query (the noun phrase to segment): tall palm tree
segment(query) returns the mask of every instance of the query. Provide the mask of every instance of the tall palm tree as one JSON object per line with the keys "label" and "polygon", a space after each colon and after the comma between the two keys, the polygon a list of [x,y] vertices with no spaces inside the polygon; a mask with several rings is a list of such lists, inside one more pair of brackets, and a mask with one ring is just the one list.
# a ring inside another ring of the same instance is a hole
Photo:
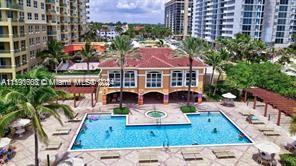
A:
{"label": "tall palm tree", "polygon": [[292,120],[291,120],[289,128],[289,132],[293,135],[295,135],[296,133],[296,116],[292,116]]}
{"label": "tall palm tree", "polygon": [[119,25],[118,24],[115,28],[115,30],[120,36],[123,31],[122,27]]}
{"label": "tall palm tree", "polygon": [[112,46],[113,48],[116,52],[119,60],[120,70],[120,103],[119,108],[122,109],[123,89],[123,86],[124,72],[125,58],[128,53],[132,52],[133,48],[133,46],[131,40],[126,36],[117,36],[112,42]]}
{"label": "tall palm tree", "polygon": [[190,105],[191,95],[192,77],[192,71],[193,59],[197,57],[201,57],[204,52],[206,52],[206,49],[207,51],[209,47],[207,43],[201,39],[197,38],[189,37],[184,40],[183,39],[182,46],[182,50],[180,51],[185,52],[185,53],[188,57],[189,61],[189,76],[190,74],[188,89],[187,99],[187,103],[188,107]]}
{"label": "tall palm tree", "polygon": [[210,83],[212,86],[214,81],[213,80],[216,68],[222,63],[222,59],[219,51],[213,50],[205,54],[204,59],[206,64],[211,65],[213,69],[212,74],[210,79]]}
{"label": "tall palm tree", "polygon": [[86,60],[87,66],[87,71],[89,71],[89,64],[92,58],[96,57],[97,55],[96,48],[95,50],[89,42],[86,42],[85,45],[81,51],[77,53],[82,57],[82,60],[83,58],[85,62]]}
{"label": "tall palm tree", "polygon": [[[47,134],[45,132],[40,119],[40,114],[44,113],[52,115],[61,125],[63,125],[62,121],[58,112],[62,110],[67,117],[73,118],[73,112],[69,106],[61,104],[54,103],[53,101],[57,98],[59,93],[50,86],[23,86],[19,88],[8,88],[2,91],[2,97],[4,102],[10,105],[7,109],[8,113],[4,114],[0,119],[0,133],[2,136],[6,127],[11,123],[19,118],[27,118],[31,120],[34,132],[35,152],[35,165],[39,166],[38,151],[38,140],[46,144],[48,140]],[[25,79],[49,79],[50,74],[40,69],[35,69],[25,74],[22,78]]]}
{"label": "tall palm tree", "polygon": [[57,68],[60,62],[68,58],[68,56],[64,54],[63,49],[64,49],[62,43],[56,40],[52,40],[48,42],[47,47],[49,47],[45,50],[39,53],[37,56],[41,57],[43,61],[43,65],[48,66],[49,66],[49,69],[56,72],[57,74]]}

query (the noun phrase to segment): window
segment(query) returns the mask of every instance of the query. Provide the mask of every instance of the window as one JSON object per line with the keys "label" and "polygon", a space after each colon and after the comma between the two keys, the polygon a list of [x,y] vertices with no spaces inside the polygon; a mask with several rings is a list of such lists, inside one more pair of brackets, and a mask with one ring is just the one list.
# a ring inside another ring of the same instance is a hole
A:
{"label": "window", "polygon": [[38,4],[37,1],[34,1],[34,8],[38,8]]}
{"label": "window", "polygon": [[247,5],[244,7],[245,11],[252,11],[253,10],[253,6],[249,5]]}
{"label": "window", "polygon": [[38,13],[35,13],[34,16],[35,20],[36,20],[40,19],[38,17]]}
{"label": "window", "polygon": [[27,18],[28,20],[32,20],[32,13],[27,13]]}
{"label": "window", "polygon": [[242,30],[247,31],[251,30],[251,25],[243,25],[242,28]]}
{"label": "window", "polygon": [[290,0],[280,0],[280,4],[288,4],[288,1]]}
{"label": "window", "polygon": [[286,6],[280,6],[279,9],[279,11],[287,11],[288,9],[288,7]]}
{"label": "window", "polygon": [[275,42],[276,43],[278,44],[283,43],[283,39],[276,39]]}
{"label": "window", "polygon": [[252,12],[244,12],[244,17],[252,17]]}
{"label": "window", "polygon": [[249,19],[243,19],[243,24],[251,24],[251,21],[253,20]]}
{"label": "window", "polygon": [[31,7],[31,0],[27,0],[27,6],[30,7]]}
{"label": "window", "polygon": [[113,71],[109,72],[110,87],[119,87],[120,85],[120,71]]}
{"label": "window", "polygon": [[285,31],[285,26],[277,26],[277,31]]}
{"label": "window", "polygon": [[284,32],[276,32],[276,37],[284,37]]}
{"label": "window", "polygon": [[162,74],[158,72],[154,71],[152,72],[148,72],[146,76],[146,87],[150,88],[161,87],[162,79]]}
{"label": "window", "polygon": [[286,20],[284,19],[278,19],[278,24],[286,24]]}
{"label": "window", "polygon": [[124,86],[127,87],[135,87],[135,72],[133,71],[126,71],[125,73],[124,82]]}
{"label": "window", "polygon": [[248,4],[253,4],[255,2],[252,0],[245,0],[245,3]]}
{"label": "window", "polygon": [[42,14],[42,20],[45,20],[45,16],[46,15]]}
{"label": "window", "polygon": [[[196,71],[192,71],[192,81],[191,86],[197,86],[197,75]],[[186,71],[186,86],[190,85],[189,84],[190,76],[189,71]]]}
{"label": "window", "polygon": [[45,6],[43,2],[41,2],[40,7],[41,5],[41,9],[45,9]]}
{"label": "window", "polygon": [[183,72],[181,71],[173,71],[171,75],[171,86],[174,87],[183,86]]}
{"label": "window", "polygon": [[282,12],[278,14],[278,17],[281,18],[286,18],[287,14],[288,13],[282,13]]}

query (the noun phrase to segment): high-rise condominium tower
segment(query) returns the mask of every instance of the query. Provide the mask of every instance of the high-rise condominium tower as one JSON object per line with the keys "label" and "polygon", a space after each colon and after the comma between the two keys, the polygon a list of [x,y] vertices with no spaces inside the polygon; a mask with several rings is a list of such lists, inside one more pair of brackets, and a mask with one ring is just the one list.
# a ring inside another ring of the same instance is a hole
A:
{"label": "high-rise condominium tower", "polygon": [[17,73],[22,73],[33,67],[37,62],[36,57],[37,53],[45,49],[49,40],[57,39],[66,45],[79,40],[79,35],[81,35],[85,32],[86,16],[87,12],[86,12],[88,0],[1,0],[0,5],[0,80],[5,79],[14,79]]}
{"label": "high-rise condominium tower", "polygon": [[[185,12],[184,7],[185,5],[184,0],[171,0],[165,4],[165,26],[171,29],[173,34],[176,35],[183,35],[184,23],[184,16]],[[188,9],[188,17],[187,21],[188,25],[187,28],[187,32],[190,36],[191,33],[192,25],[192,14],[193,16],[192,10],[193,4],[193,0],[189,0]]]}
{"label": "high-rise condominium tower", "polygon": [[291,37],[295,30],[295,10],[296,0],[194,0],[193,11],[193,16],[192,35],[196,37],[201,37],[210,42],[215,40],[219,37],[233,37],[235,34],[240,33],[248,34],[253,38],[262,40],[269,44],[274,44],[277,46],[287,46],[291,41]]}

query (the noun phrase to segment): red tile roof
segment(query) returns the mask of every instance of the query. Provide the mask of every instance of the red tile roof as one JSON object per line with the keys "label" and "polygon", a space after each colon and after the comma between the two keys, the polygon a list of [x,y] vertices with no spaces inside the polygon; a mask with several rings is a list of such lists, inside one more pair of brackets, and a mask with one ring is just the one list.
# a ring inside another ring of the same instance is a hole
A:
{"label": "red tile roof", "polygon": [[[175,54],[173,50],[169,48],[140,48],[136,54],[140,54],[134,58],[128,55],[125,60],[125,67],[149,68],[165,68],[184,67],[188,67],[189,65],[189,61],[187,57],[186,56],[182,57],[178,57],[174,56]],[[119,67],[119,66],[116,61],[116,59],[109,59],[100,63],[99,67]],[[199,60],[194,60],[193,63],[193,67],[205,67],[204,63]]]}

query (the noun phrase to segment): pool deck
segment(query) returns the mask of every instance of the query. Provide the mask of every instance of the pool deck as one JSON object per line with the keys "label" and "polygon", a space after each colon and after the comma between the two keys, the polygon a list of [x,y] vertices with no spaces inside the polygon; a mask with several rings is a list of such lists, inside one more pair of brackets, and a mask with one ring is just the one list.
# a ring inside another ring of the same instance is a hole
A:
{"label": "pool deck", "polygon": [[[100,160],[99,155],[105,151],[73,152],[71,152],[71,155],[77,155],[83,157],[88,166],[106,166],[110,165],[119,166],[139,165],[138,160],[140,152],[146,152],[148,151],[158,155],[160,165],[178,166],[182,165],[229,166],[233,165],[238,166],[251,166],[259,165],[253,158],[254,154],[258,153],[258,150],[252,145],[247,145],[235,146],[200,146],[192,148],[188,148],[172,147],[167,150],[162,148],[156,149],[143,149],[121,150],[115,150],[120,153],[120,159],[112,159]],[[271,119],[269,122],[263,115],[262,110],[265,108],[258,106],[256,111],[251,108],[252,103],[248,106],[244,103],[235,103],[236,107],[231,108],[222,106],[218,103],[203,103],[208,108],[219,108],[252,139],[255,141],[271,141],[277,144],[281,147],[281,153],[286,153],[287,151],[282,147],[288,142],[292,141],[288,134],[287,125],[290,119],[290,118],[282,115],[282,120],[283,126],[277,126],[275,122],[277,110],[269,109]],[[50,117],[43,122],[43,125],[50,140],[60,140],[63,144],[59,150],[44,150],[45,145],[41,144],[39,146],[39,156],[44,166],[45,164],[47,154],[49,154],[51,160],[53,160],[56,154],[66,152],[80,124],[80,123],[67,122],[63,125],[72,129],[69,135],[53,136],[52,133],[57,129],[61,127],[54,118]],[[29,165],[34,163],[34,137],[32,133],[27,133],[24,137],[14,139],[13,145],[17,147],[16,151],[17,151],[16,155],[7,165],[12,166],[16,165],[17,166]],[[264,136],[258,129],[258,125],[253,125],[248,123],[243,116],[238,113],[238,109],[252,110],[250,111],[257,116],[257,118],[263,121],[270,127],[281,134],[281,136],[271,137]],[[89,101],[86,100],[80,103],[79,107],[73,110],[79,112],[79,116],[84,116],[84,113],[105,112],[110,112],[115,105],[100,106],[98,103],[94,108],[89,107]],[[201,154],[204,160],[190,161],[184,161],[181,154],[181,149],[197,149]],[[157,105],[146,105],[142,108],[142,107],[133,106],[132,109],[141,109],[153,110],[154,106],[158,109],[169,110],[174,110],[174,112],[178,112],[179,104],[170,104],[166,106],[159,104]],[[232,159],[217,159],[212,152],[213,149],[220,149],[222,148],[234,152],[236,157]],[[72,101],[64,101],[65,104],[73,105]],[[138,120],[142,120],[140,115]],[[65,117],[62,117],[64,121],[66,121]],[[275,159],[279,159],[278,154]]]}
{"label": "pool deck", "polygon": [[[190,120],[188,119],[186,115],[185,115],[177,108],[172,109],[167,106],[163,106],[159,107],[155,106],[156,107],[149,105],[144,105],[137,109],[132,109],[130,115],[128,115],[127,121],[127,125],[154,125],[160,123],[164,125],[165,124],[190,124]],[[161,119],[160,121],[156,119],[146,117],[145,114],[145,113],[149,111],[153,111],[155,110],[167,113],[167,117]]]}

